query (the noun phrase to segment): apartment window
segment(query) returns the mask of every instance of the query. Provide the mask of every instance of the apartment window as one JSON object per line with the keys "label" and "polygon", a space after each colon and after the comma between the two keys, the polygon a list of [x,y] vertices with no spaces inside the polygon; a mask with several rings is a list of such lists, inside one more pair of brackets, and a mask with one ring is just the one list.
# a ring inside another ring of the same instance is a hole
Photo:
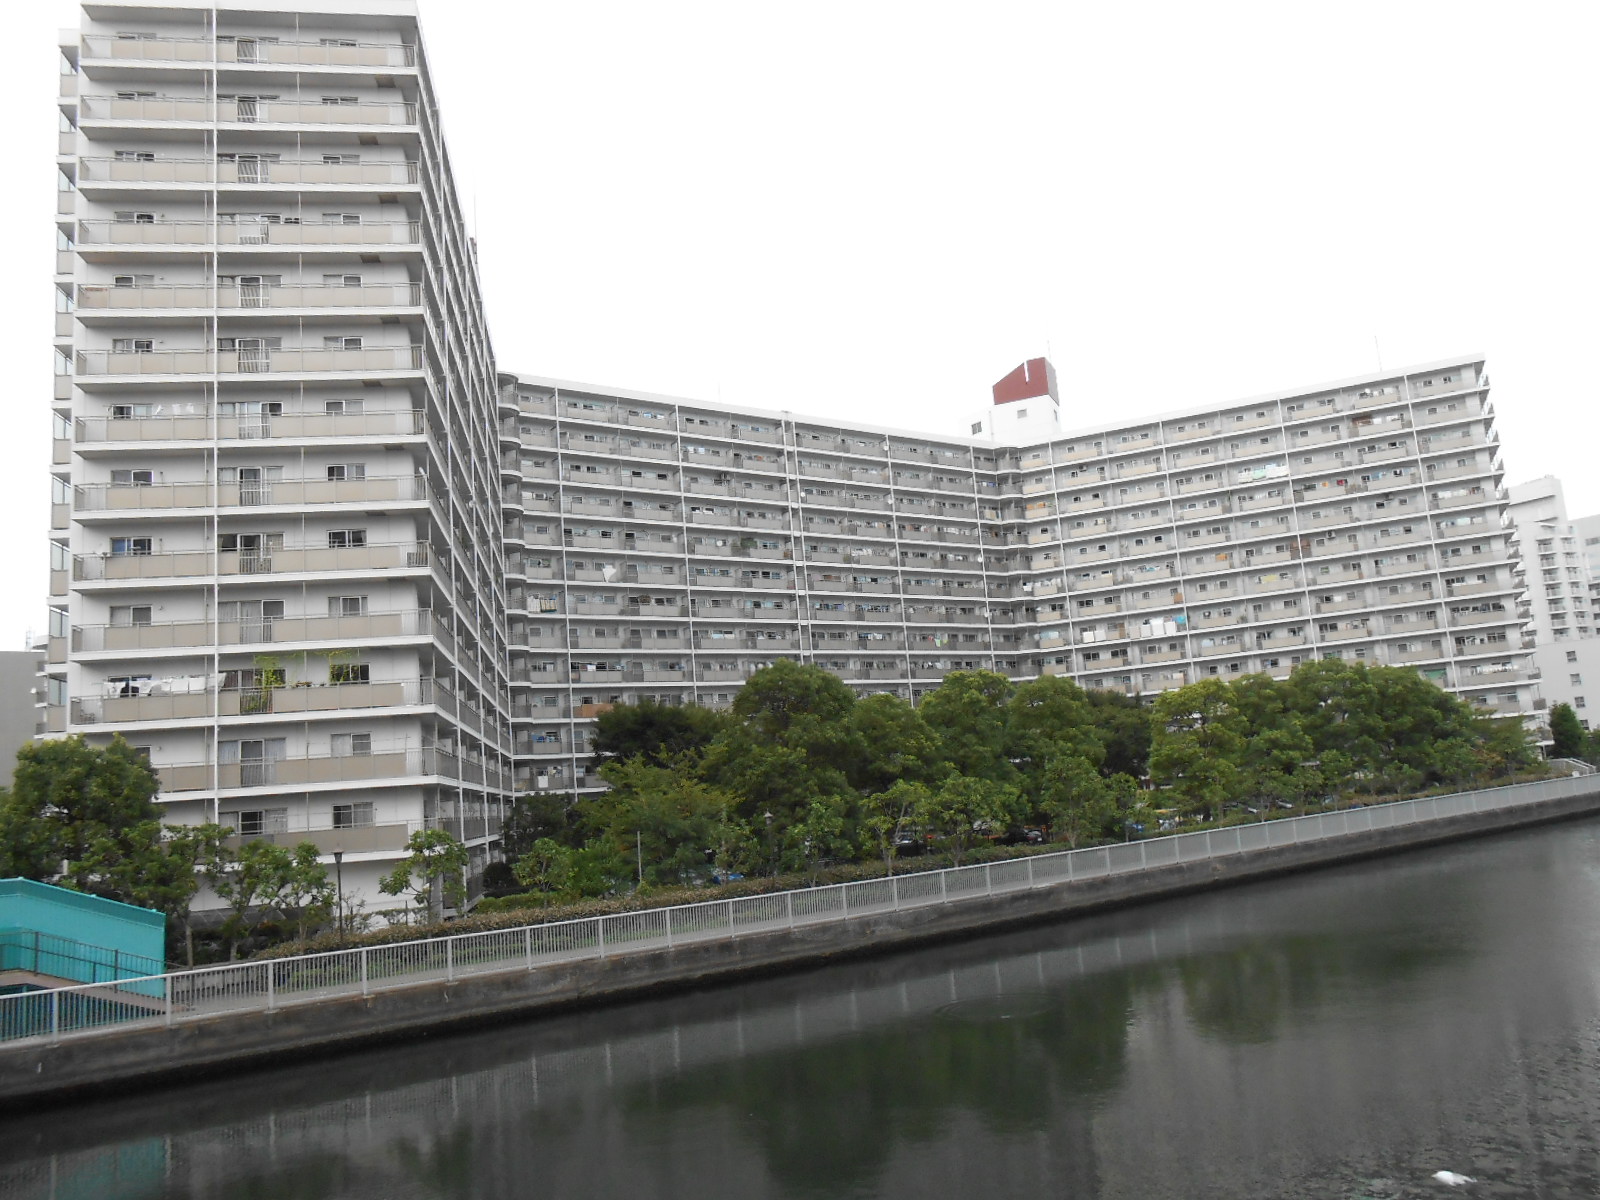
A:
{"label": "apartment window", "polygon": [[356,226],[362,224],[362,216],[358,213],[322,213],[322,223],[334,225]]}
{"label": "apartment window", "polygon": [[368,610],[368,597],[364,595],[347,595],[343,596],[329,596],[328,601],[329,616],[357,616],[365,614]]}
{"label": "apartment window", "polygon": [[153,340],[144,338],[113,338],[112,353],[149,353],[153,351]]}
{"label": "apartment window", "polygon": [[334,335],[324,337],[324,345],[326,350],[343,351],[360,351],[363,347],[363,338],[359,336],[348,336]]}
{"label": "apartment window", "polygon": [[327,543],[330,548],[359,547],[367,545],[367,531],[363,529],[342,529],[328,531],[327,538]]}
{"label": "apartment window", "polygon": [[335,757],[369,756],[373,753],[372,733],[368,732],[352,732],[332,734],[332,752]]}
{"label": "apartment window", "polygon": [[[121,628],[147,626],[152,624],[152,607],[147,605],[113,605],[110,609],[110,625]],[[1575,676],[1573,682],[1578,682]]]}
{"label": "apartment window", "polygon": [[1570,650],[1566,652],[1566,661],[1569,663],[1576,663],[1578,660],[1578,652]]}
{"label": "apartment window", "polygon": [[151,212],[131,211],[116,211],[113,218],[117,223],[154,224],[156,220],[155,214]]}
{"label": "apartment window", "polygon": [[1582,681],[1581,674],[1577,673],[1569,673],[1569,685],[1581,685]]}
{"label": "apartment window", "polygon": [[241,836],[252,837],[287,831],[287,808],[277,808],[264,810],[247,810],[232,814],[223,814],[223,821],[232,825]]}
{"label": "apartment window", "polygon": [[320,97],[321,105],[330,106],[352,106],[359,103],[358,97],[345,95],[337,96],[325,96]]}
{"label": "apartment window", "polygon": [[1577,709],[1581,709],[1586,707],[1586,702],[1584,696],[1575,696],[1573,706]]}
{"label": "apartment window", "polygon": [[364,401],[360,399],[331,399],[324,402],[325,413],[339,415],[358,414],[364,412]]}
{"label": "apartment window", "polygon": [[154,471],[147,469],[114,469],[111,473],[111,481],[114,486],[132,486],[136,487],[153,485],[154,479]]}
{"label": "apartment window", "polygon": [[147,556],[151,554],[153,545],[151,537],[113,537],[111,541],[111,555],[116,556]]}
{"label": "apartment window", "polygon": [[350,464],[332,464],[326,467],[326,476],[329,481],[352,481],[365,479],[365,464],[357,463]]}
{"label": "apartment window", "polygon": [[366,827],[375,824],[374,803],[370,801],[333,804],[332,809],[333,827],[337,829]]}
{"label": "apartment window", "polygon": [[364,684],[370,682],[370,665],[363,663],[330,663],[329,668],[329,684]]}
{"label": "apartment window", "polygon": [[362,278],[361,274],[341,273],[324,273],[323,278],[323,286],[336,287],[362,287]]}

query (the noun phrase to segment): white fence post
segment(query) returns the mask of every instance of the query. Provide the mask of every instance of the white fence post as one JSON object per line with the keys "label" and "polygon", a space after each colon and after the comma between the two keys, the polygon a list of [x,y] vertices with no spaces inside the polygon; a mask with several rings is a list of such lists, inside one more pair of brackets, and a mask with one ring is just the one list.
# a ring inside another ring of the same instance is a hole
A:
{"label": "white fence post", "polygon": [[275,974],[272,961],[264,964],[267,980],[267,1009],[269,1013],[275,1011]]}
{"label": "white fence post", "polygon": [[606,917],[600,917],[595,919],[597,932],[598,950],[599,957],[604,958],[606,953],[604,931]]}
{"label": "white fence post", "polygon": [[898,883],[898,877],[890,876],[893,910],[898,912],[900,907]]}
{"label": "white fence post", "polygon": [[51,1013],[50,1028],[52,1044],[56,1043],[59,1039],[60,1027],[60,989],[51,992]]}
{"label": "white fence post", "polygon": [[370,949],[363,947],[360,952],[360,964],[361,990],[364,997],[369,995],[369,960]]}
{"label": "white fence post", "polygon": [[446,964],[447,970],[446,974],[447,982],[454,982],[454,972],[453,951],[454,937],[448,937],[445,939],[446,945]]}
{"label": "white fence post", "polygon": [[992,897],[993,893],[992,874],[992,864],[984,864],[985,886],[985,894]]}
{"label": "white fence post", "polygon": [[532,928],[531,926],[524,929],[524,951],[526,966],[530,972],[533,968]]}
{"label": "white fence post", "polygon": [[728,926],[730,939],[735,939],[737,935],[736,930],[733,902],[731,900],[723,902],[727,905]]}
{"label": "white fence post", "polygon": [[665,922],[667,946],[669,950],[673,948],[672,924],[672,910],[670,907],[665,910]]}
{"label": "white fence post", "polygon": [[786,893],[786,903],[789,929],[793,930],[795,923],[793,900],[793,892],[791,891]]}

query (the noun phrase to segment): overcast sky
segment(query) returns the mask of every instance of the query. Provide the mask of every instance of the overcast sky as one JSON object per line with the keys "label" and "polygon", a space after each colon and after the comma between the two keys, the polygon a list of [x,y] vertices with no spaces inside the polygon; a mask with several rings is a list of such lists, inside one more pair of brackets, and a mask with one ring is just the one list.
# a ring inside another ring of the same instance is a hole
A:
{"label": "overcast sky", "polygon": [[[1581,365],[1596,332],[1595,45],[1600,7],[1575,4],[1400,3],[1319,5],[832,2],[800,4],[419,0],[464,207],[474,224],[498,359],[504,369],[937,432],[963,433],[994,381],[1021,360],[1048,351],[1057,365],[1068,427],[1239,398],[1457,354],[1487,355],[1510,484],[1556,473],[1574,516],[1600,511],[1595,376]],[[3,202],[13,235],[3,300],[16,338],[0,478],[9,502],[3,530],[11,572],[0,602],[0,646],[18,646],[44,615],[56,28],[77,23],[73,4],[44,0],[7,10],[15,70],[2,79],[14,155]]]}

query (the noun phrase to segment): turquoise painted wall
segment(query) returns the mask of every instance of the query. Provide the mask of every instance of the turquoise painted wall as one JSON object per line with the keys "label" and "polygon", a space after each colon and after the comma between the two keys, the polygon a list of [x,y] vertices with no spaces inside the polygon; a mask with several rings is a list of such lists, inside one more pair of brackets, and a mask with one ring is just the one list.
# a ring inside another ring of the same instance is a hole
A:
{"label": "turquoise painted wall", "polygon": [[[24,970],[79,982],[102,982],[163,973],[164,969],[165,915],[157,912],[24,879],[0,879],[0,969]],[[135,990],[161,995],[159,984],[137,986]]]}

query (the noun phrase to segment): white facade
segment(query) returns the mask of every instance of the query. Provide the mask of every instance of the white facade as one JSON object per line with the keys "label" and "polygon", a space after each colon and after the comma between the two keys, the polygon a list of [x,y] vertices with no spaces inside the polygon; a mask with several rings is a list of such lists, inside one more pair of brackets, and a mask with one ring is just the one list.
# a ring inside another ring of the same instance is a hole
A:
{"label": "white facade", "polygon": [[521,493],[506,518],[518,789],[565,791],[599,784],[585,772],[592,718],[608,704],[643,699],[725,705],[749,673],[780,656],[818,663],[862,690],[920,697],[952,669],[989,668],[1019,679],[1067,673],[1088,687],[1149,694],[1210,676],[1285,675],[1302,660],[1329,656],[1411,667],[1493,713],[1531,713],[1536,707],[1497,446],[1481,361],[1462,360],[1056,437],[1024,447],[871,428],[511,376],[502,390],[508,497]]}
{"label": "white facade", "polygon": [[368,895],[414,829],[438,825],[464,838],[481,864],[497,834],[510,777],[493,369],[470,245],[461,223],[410,5],[336,4],[288,15],[247,3],[216,8],[163,5],[90,6],[62,50],[51,598],[49,730],[97,735],[114,728],[147,750],[163,781],[161,800],[171,821],[220,820],[241,832],[342,852],[345,891]]}
{"label": "white facade", "polygon": [[965,439],[850,425],[495,373],[411,7],[346,1],[286,15],[258,6],[95,5],[63,50],[48,730],[100,736],[117,729],[151,753],[172,821],[224,820],[239,831],[342,853],[346,891],[366,894],[414,829],[436,824],[460,835],[487,861],[508,793],[586,789],[593,718],[619,700],[726,705],[750,673],[782,656],[823,665],[859,689],[920,697],[954,669],[1072,675],[1088,687],[1148,694],[1204,678],[1287,673],[1299,662],[1328,655],[1412,667],[1493,712],[1530,713],[1536,706],[1518,608],[1519,584],[1482,361],[1466,359],[1064,434],[1048,363],[1033,359]]}
{"label": "white facade", "polygon": [[[1569,521],[1560,480],[1548,476],[1510,488],[1511,516],[1516,525],[1527,574],[1528,605],[1531,612],[1535,664],[1541,676],[1541,693],[1548,703],[1570,703],[1587,729],[1595,718],[1593,708],[1600,708],[1600,637],[1595,617],[1595,579],[1590,560],[1595,546],[1586,547],[1583,523]],[[1586,535],[1600,538],[1600,528]]]}

